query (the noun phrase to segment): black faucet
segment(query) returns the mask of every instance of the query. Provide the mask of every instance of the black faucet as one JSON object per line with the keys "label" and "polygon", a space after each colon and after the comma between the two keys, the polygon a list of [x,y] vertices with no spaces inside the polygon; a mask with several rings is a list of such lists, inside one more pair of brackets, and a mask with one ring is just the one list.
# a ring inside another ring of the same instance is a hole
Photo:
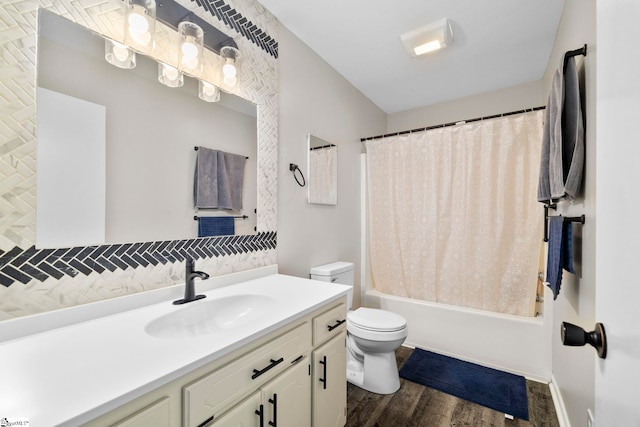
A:
{"label": "black faucet", "polygon": [[197,300],[202,299],[206,297],[205,295],[195,295],[195,291],[194,280],[196,277],[204,280],[209,278],[209,274],[199,271],[194,271],[194,263],[192,259],[186,258],[185,286],[185,294],[184,299],[180,299],[173,302],[174,305],[185,304]]}

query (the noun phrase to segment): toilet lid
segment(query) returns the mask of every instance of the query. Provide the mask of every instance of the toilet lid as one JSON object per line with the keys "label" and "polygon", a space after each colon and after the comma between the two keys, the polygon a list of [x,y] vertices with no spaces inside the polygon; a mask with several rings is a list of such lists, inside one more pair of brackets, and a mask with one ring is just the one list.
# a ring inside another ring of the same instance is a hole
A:
{"label": "toilet lid", "polygon": [[367,308],[363,307],[348,313],[347,319],[351,323],[360,328],[373,331],[396,331],[404,329],[406,326],[406,320],[401,316],[395,313],[384,310]]}

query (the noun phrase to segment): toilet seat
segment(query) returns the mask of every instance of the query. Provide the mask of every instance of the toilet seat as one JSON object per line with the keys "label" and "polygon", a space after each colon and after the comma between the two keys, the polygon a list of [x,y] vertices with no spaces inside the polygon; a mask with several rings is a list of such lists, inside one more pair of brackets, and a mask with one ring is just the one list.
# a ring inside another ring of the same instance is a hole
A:
{"label": "toilet seat", "polygon": [[387,332],[398,331],[406,328],[406,320],[401,316],[395,313],[384,310],[361,307],[354,311],[348,313],[347,320],[360,329],[379,332]]}
{"label": "toilet seat", "polygon": [[385,310],[365,308],[360,308],[347,314],[347,331],[356,337],[372,341],[387,342],[406,338],[407,334],[406,321],[402,316]]}

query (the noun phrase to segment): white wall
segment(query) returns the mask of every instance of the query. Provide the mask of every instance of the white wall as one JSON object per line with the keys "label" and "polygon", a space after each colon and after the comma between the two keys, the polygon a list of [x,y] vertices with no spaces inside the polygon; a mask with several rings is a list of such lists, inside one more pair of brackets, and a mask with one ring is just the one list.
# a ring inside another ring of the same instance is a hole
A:
{"label": "white wall", "polygon": [[441,103],[395,113],[389,115],[387,132],[394,132],[469,119],[525,109],[545,105],[546,99],[543,93],[542,80],[480,94]]}
{"label": "white wall", "polygon": [[[356,282],[360,275],[360,155],[362,148],[359,138],[384,132],[386,125],[386,115],[288,30],[281,26],[278,38],[279,46],[279,82],[280,86],[278,200],[278,258],[279,272],[307,278],[310,267],[338,260],[349,261],[356,263]],[[289,170],[289,163],[296,163],[307,176],[307,136],[308,132],[338,146],[338,202],[336,206],[307,204],[307,190],[298,186]]]}
{"label": "white wall", "polygon": [[586,215],[586,222],[583,226],[574,225],[576,233],[574,243],[577,275],[564,273],[561,291],[553,306],[552,366],[553,378],[553,385],[561,400],[559,407],[559,416],[572,426],[586,426],[587,409],[594,409],[594,372],[596,355],[591,347],[566,347],[561,344],[560,331],[560,323],[565,321],[579,325],[589,331],[593,329],[595,322],[595,259],[596,243],[595,239],[596,219],[595,213],[596,193],[595,185],[596,139],[595,135],[596,111],[596,68],[597,48],[595,48],[596,31],[595,14],[595,0],[565,0],[565,8],[559,27],[552,55],[545,77],[544,89],[547,94],[553,74],[564,58],[564,52],[582,47],[586,42],[587,46],[587,57],[578,57],[578,64],[584,61],[585,86],[586,144],[586,158],[583,196],[571,203],[562,202],[558,207],[558,213],[570,216]]}

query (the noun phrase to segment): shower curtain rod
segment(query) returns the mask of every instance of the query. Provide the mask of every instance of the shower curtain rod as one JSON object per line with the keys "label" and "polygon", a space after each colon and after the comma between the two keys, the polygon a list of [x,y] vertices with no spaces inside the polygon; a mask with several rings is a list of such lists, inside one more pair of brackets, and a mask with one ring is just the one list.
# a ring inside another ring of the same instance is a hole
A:
{"label": "shower curtain rod", "polygon": [[392,136],[397,136],[410,133],[419,132],[440,128],[453,126],[472,122],[485,120],[503,117],[530,112],[542,110],[546,108],[545,106],[539,106],[526,109],[493,115],[464,120],[425,127],[386,134],[369,137],[361,138],[361,142],[372,140],[380,139]]}

